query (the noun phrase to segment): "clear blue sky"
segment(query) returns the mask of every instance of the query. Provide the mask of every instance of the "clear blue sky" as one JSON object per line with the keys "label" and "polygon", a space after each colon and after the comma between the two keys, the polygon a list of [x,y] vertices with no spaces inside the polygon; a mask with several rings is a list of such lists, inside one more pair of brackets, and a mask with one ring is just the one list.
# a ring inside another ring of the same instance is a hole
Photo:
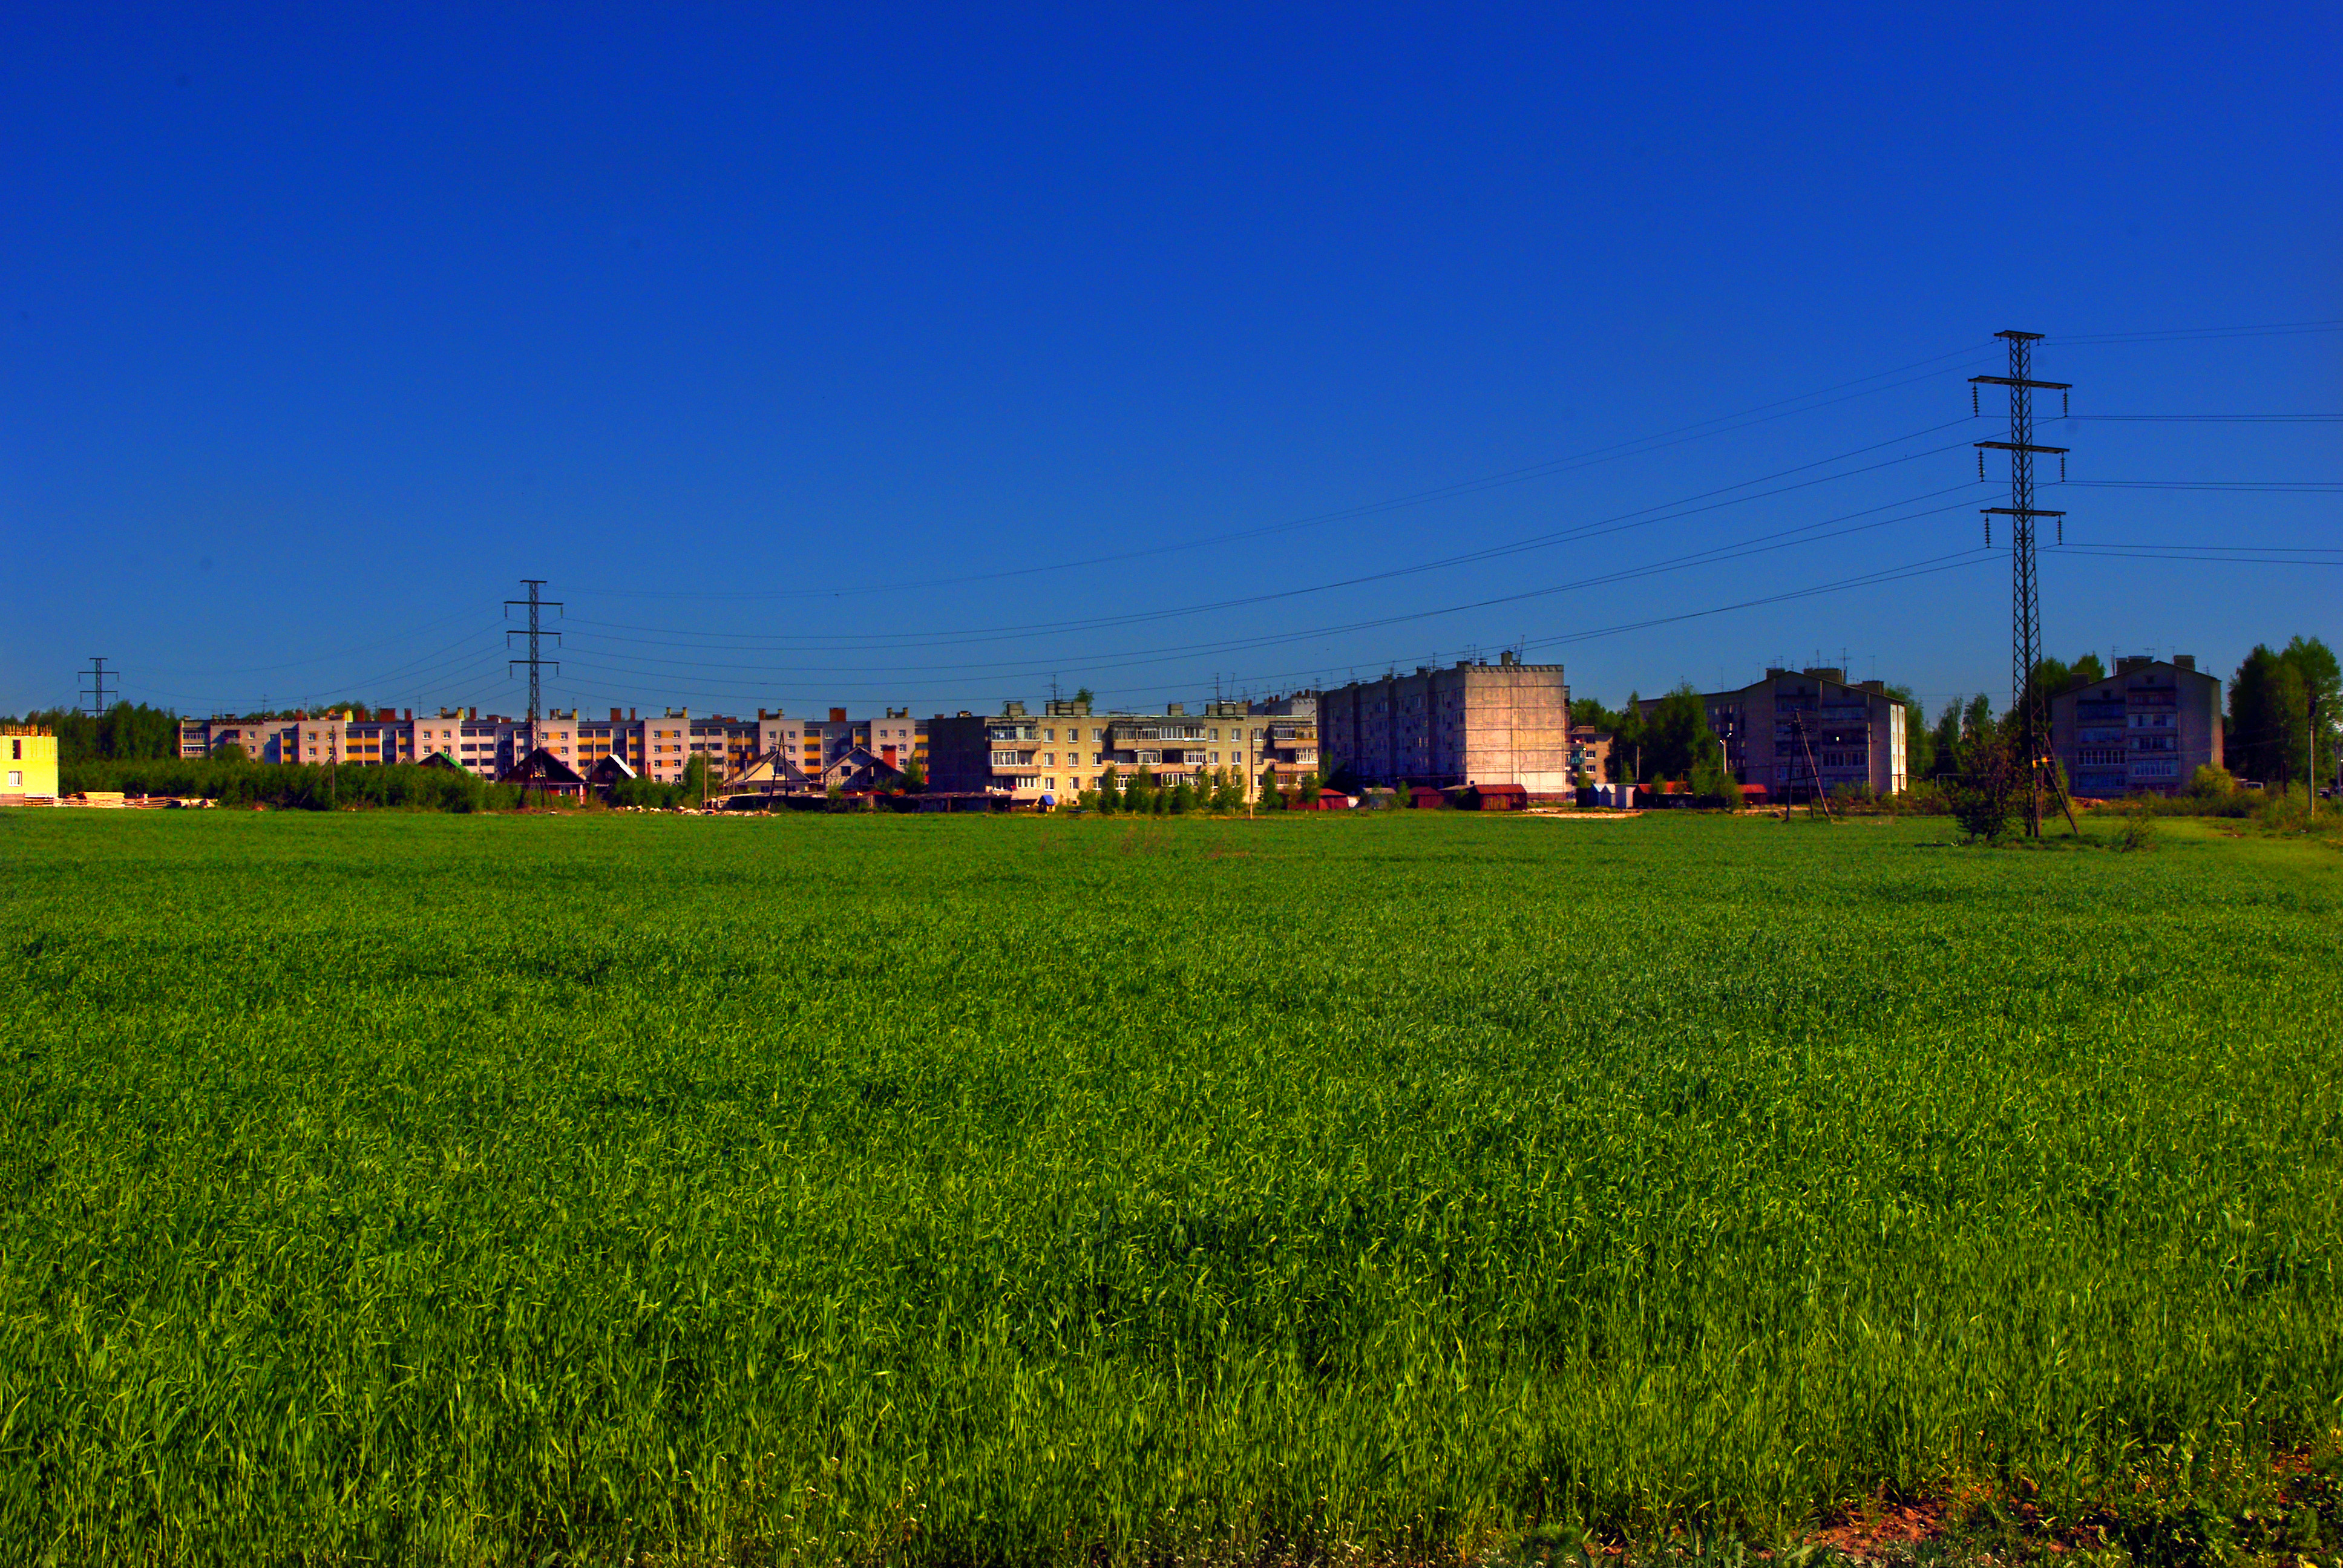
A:
{"label": "clear blue sky", "polygon": [[[2343,331],[2176,338],[2177,330],[2343,320],[2343,13],[2328,5],[2236,7],[958,7],[97,6],[25,3],[0,16],[0,514],[9,568],[0,712],[74,701],[76,668],[107,655],[129,696],[195,711],[339,699],[518,710],[498,606],[532,576],[568,607],[558,705],[975,709],[1087,684],[1117,707],[1291,685],[1525,642],[1605,700],[1825,656],[1932,695],[2008,689],[2006,558],[1981,554],[1970,395],[2001,327],[2045,331],[2036,374],[2077,383],[2077,413],[2343,415]],[[2226,674],[2255,640],[2343,633],[2343,568],[2179,559],[2173,548],[2338,549],[2338,493],[2067,486],[2070,541],[2147,552],[2045,557],[2049,648],[2194,652]],[[2079,481],[2343,481],[2343,424],[2077,421],[2042,426]],[[1664,621],[1927,561],[1933,575]],[[1790,545],[1654,573],[1645,568],[1804,528]],[[1779,475],[1683,512],[1614,518]]]}

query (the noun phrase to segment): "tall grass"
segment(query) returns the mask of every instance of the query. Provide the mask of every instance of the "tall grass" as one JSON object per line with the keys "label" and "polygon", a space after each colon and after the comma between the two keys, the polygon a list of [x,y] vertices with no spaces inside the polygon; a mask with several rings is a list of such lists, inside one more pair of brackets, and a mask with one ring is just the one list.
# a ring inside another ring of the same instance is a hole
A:
{"label": "tall grass", "polygon": [[1878,822],[1824,833],[1686,816],[1595,826],[1431,812],[1232,822],[890,818],[99,816],[1,817],[0,1536],[18,1560],[782,1561],[1067,1562],[1355,1544],[1410,1557],[1468,1551],[1537,1523],[1635,1534],[1682,1527],[1778,1541],[1849,1498],[1987,1482],[2068,1518],[2151,1494],[2254,1497],[2277,1452],[2323,1440],[2343,1398],[2336,877],[2312,849],[2179,839],[2149,857],[1952,850],[1940,824]]}

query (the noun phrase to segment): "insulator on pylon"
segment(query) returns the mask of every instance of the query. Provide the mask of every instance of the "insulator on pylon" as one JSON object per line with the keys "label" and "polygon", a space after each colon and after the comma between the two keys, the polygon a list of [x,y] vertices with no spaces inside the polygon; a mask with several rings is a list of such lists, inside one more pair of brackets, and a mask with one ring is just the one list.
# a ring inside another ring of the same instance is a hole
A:
{"label": "insulator on pylon", "polygon": [[2066,481],[2066,458],[2065,454],[2061,454],[2061,470],[2060,478],[2062,483]]}
{"label": "insulator on pylon", "polygon": [[2058,545],[2063,546],[2063,516],[2056,521],[2056,541]]}
{"label": "insulator on pylon", "polygon": [[1985,542],[1986,548],[1992,548],[1990,518],[1986,517],[1984,520]]}
{"label": "insulator on pylon", "polygon": [[2062,390],[2062,417],[2070,417],[2070,393]]}
{"label": "insulator on pylon", "polygon": [[1981,413],[1978,387],[1972,383],[1973,417],[1979,417]]}

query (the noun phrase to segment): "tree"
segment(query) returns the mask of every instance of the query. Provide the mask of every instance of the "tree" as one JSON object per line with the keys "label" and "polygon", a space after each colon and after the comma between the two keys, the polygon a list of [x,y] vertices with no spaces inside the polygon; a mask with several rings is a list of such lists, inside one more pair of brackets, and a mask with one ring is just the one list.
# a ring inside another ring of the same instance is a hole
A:
{"label": "tree", "polygon": [[1612,782],[1641,782],[1650,776],[1643,766],[1647,728],[1638,694],[1631,691],[1626,706],[1618,713],[1614,729],[1614,744],[1611,764]]}
{"label": "tree", "polygon": [[1100,777],[1097,791],[1097,806],[1101,815],[1111,815],[1121,809],[1123,803],[1119,769],[1111,763]]}
{"label": "tree", "polygon": [[1571,700],[1568,712],[1570,725],[1574,728],[1584,726],[1606,733],[1615,733],[1620,721],[1620,716],[1605,708],[1597,699],[1580,698]]}
{"label": "tree", "polygon": [[1216,771],[1217,785],[1214,796],[1214,809],[1223,812],[1232,812],[1242,809],[1244,804],[1242,777],[1236,769],[1232,768]]}
{"label": "tree", "polygon": [[1930,732],[1931,764],[1929,777],[1934,778],[1948,775],[1957,769],[1957,748],[1960,736],[1961,699],[1955,698],[1945,702]]}
{"label": "tree", "polygon": [[2016,801],[2026,775],[2014,741],[1996,727],[1966,735],[1959,747],[1961,768],[1949,788],[1953,816],[1971,840],[1995,844],[2008,834]]}
{"label": "tree", "polygon": [[1278,787],[1278,780],[1275,769],[1272,767],[1263,770],[1260,779],[1259,808],[1262,809],[1276,810],[1285,809],[1288,803]]}
{"label": "tree", "polygon": [[1697,799],[1719,802],[1729,809],[1737,809],[1741,803],[1741,787],[1724,765],[1723,749],[1712,734],[1688,772],[1691,793]]}
{"label": "tree", "polygon": [[1073,695],[1073,701],[1079,705],[1090,705],[1094,703],[1095,698],[1091,689],[1085,686],[1078,689]]}
{"label": "tree", "polygon": [[241,743],[230,741],[213,749],[210,755],[213,761],[222,764],[241,764],[249,760],[248,754]]}
{"label": "tree", "polygon": [[23,722],[49,729],[56,739],[60,766],[96,760],[137,760],[174,759],[178,756],[177,715],[167,709],[119,700],[96,718],[73,709],[28,712]]}
{"label": "tree", "polygon": [[1172,789],[1168,791],[1167,809],[1172,814],[1185,815],[1194,809],[1196,802],[1195,791],[1189,779],[1183,777]]}
{"label": "tree", "polygon": [[907,759],[900,769],[902,775],[901,787],[905,792],[916,794],[924,793],[929,786],[924,768],[917,757]]}
{"label": "tree", "polygon": [[1689,683],[1680,685],[1659,700],[1644,719],[1643,776],[1656,779],[1686,779],[1708,749],[1718,744],[1709,727],[1704,701]]}
{"label": "tree", "polygon": [[2301,669],[2283,654],[2258,643],[2238,668],[2230,686],[2230,709],[2226,736],[2232,771],[2264,783],[2302,777],[2307,760],[2307,689]]}

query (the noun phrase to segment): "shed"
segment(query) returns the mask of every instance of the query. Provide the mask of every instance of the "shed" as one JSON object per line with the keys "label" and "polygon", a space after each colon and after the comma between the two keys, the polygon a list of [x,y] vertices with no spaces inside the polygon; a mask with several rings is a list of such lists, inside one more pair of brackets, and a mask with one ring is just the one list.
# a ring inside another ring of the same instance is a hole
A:
{"label": "shed", "polygon": [[1468,791],[1468,804],[1473,809],[1485,811],[1510,811],[1525,810],[1529,805],[1529,793],[1525,787],[1517,783],[1480,784]]}
{"label": "shed", "polygon": [[1442,790],[1436,788],[1426,786],[1419,786],[1409,790],[1407,803],[1410,808],[1421,809],[1436,809],[1443,806],[1445,799]]}

